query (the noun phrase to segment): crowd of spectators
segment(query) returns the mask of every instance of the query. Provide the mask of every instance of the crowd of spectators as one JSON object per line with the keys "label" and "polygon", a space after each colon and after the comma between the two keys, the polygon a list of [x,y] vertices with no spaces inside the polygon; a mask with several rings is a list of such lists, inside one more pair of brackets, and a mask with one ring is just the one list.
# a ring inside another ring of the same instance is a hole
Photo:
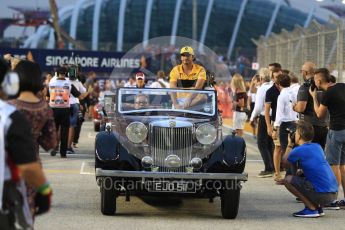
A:
{"label": "crowd of spectators", "polygon": [[[179,56],[183,64],[177,65],[179,61],[173,48],[170,52],[151,51],[151,58],[143,58],[141,68],[145,69],[154,63],[158,73],[150,76],[139,70],[126,79],[108,78],[99,78],[95,72],[88,72],[86,77],[79,66],[60,66],[53,73],[44,73],[44,82],[41,78],[42,74],[39,66],[32,61],[15,59],[10,56],[5,56],[9,62],[8,67],[18,75],[20,81],[18,94],[7,101],[23,113],[33,131],[33,138],[35,157],[32,161],[40,162],[39,145],[47,150],[52,149],[51,155],[55,156],[59,151],[61,158],[66,158],[68,154],[73,154],[78,146],[78,141],[84,118],[92,118],[94,108],[105,91],[113,91],[120,87],[155,88],[179,87],[192,81],[194,85],[186,88],[204,88],[216,90],[218,95],[218,108],[224,119],[230,118],[238,136],[244,136],[246,121],[250,124],[253,137],[257,139],[258,148],[264,163],[264,168],[257,176],[261,178],[273,177],[276,184],[283,185],[301,201],[305,204],[305,209],[293,215],[297,217],[318,217],[324,215],[323,209],[339,209],[345,207],[345,199],[338,199],[338,186],[345,187],[345,83],[335,83],[335,79],[326,68],[317,68],[313,62],[305,62],[301,68],[301,75],[303,79],[299,79],[296,74],[284,69],[278,62],[261,69],[247,82],[243,76],[244,68],[248,61],[245,57],[239,57],[236,64],[225,64],[223,57],[213,57],[201,56],[196,60],[192,47],[183,47]],[[50,187],[46,183],[40,186],[27,180],[27,196],[32,218],[37,214],[37,206],[43,190],[51,195]],[[196,63],[208,63],[208,58],[217,59],[211,68],[225,70],[215,73],[208,71],[207,67]],[[167,74],[166,65],[161,63],[167,60],[176,66]],[[42,208],[42,213],[49,209],[50,203],[45,202],[48,207]],[[229,66],[236,67],[238,63],[240,68],[230,70]],[[202,76],[194,73],[193,71],[202,72]],[[176,102],[176,108],[181,105]]]}

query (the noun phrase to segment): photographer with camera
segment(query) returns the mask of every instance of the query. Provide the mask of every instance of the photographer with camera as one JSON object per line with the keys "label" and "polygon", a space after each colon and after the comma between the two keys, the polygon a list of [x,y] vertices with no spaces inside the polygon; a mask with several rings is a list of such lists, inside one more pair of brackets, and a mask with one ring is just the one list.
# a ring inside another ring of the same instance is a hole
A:
{"label": "photographer with camera", "polygon": [[[77,148],[79,147],[78,144],[81,130],[83,122],[85,121],[85,118],[84,118],[87,111],[88,106],[87,105],[87,97],[83,98],[85,99],[79,99],[79,106],[80,104],[77,125],[74,129],[73,146],[73,148]],[[86,88],[84,85],[86,81],[86,77],[82,72],[81,66],[82,65],[78,64],[78,72],[77,70],[78,77],[78,81],[82,83],[85,88]]]}
{"label": "photographer with camera", "polygon": [[[327,109],[330,115],[330,123],[329,132],[327,137],[326,154],[326,159],[331,166],[339,185],[342,185],[345,197],[345,105],[345,83],[332,83],[329,71],[325,68],[321,68],[315,71],[315,84],[317,88],[324,91],[321,104],[317,97],[316,90],[310,92],[314,102],[314,108],[315,112],[319,118],[327,117]],[[343,199],[332,203],[330,206],[339,209],[345,207],[345,200]]]}
{"label": "photographer with camera", "polygon": [[[76,128],[78,123],[80,111],[80,104],[79,99],[75,97],[72,95],[70,95],[70,110],[71,108],[70,124],[68,140],[67,154],[73,154],[75,153],[72,147],[72,143],[74,139],[75,132],[75,128]],[[68,76],[71,83],[81,94],[86,96],[85,93],[86,93],[86,89],[83,85],[78,79],[78,66],[74,65],[70,65],[68,68]]]}
{"label": "photographer with camera", "polygon": [[[312,142],[320,144],[323,149],[325,149],[326,140],[328,131],[327,124],[327,117],[319,118],[316,114],[314,110],[314,106],[313,99],[309,93],[309,88],[315,89],[314,74],[316,67],[315,63],[309,62],[305,62],[302,67],[301,72],[305,83],[300,86],[297,96],[297,102],[293,106],[293,110],[299,113],[299,120],[304,121],[310,122],[312,124],[315,131],[315,134]],[[322,91],[317,91],[318,100],[320,101],[322,96]]]}
{"label": "photographer with camera", "polygon": [[329,164],[324,157],[324,153],[320,145],[316,143],[311,143],[314,135],[314,130],[312,125],[308,122],[300,121],[297,125],[295,136],[295,143],[297,146],[291,152],[292,144],[290,139],[289,144],[283,159],[286,169],[294,165],[298,164],[303,171],[304,177],[296,175],[288,175],[285,177],[284,184],[288,190],[305,204],[305,208],[298,212],[293,213],[293,216],[298,217],[313,218],[323,216],[324,214],[322,207],[330,203],[337,198],[338,184]]}

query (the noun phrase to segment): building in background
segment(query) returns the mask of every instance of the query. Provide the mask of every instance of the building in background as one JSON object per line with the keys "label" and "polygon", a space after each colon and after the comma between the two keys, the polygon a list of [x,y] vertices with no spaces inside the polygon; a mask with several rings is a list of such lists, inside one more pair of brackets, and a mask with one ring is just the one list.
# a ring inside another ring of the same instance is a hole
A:
{"label": "building in background", "polygon": [[[240,55],[255,56],[255,46],[251,39],[256,39],[271,32],[279,33],[282,29],[291,30],[297,24],[302,26],[311,19],[315,18],[316,9],[322,11],[318,5],[314,10],[309,18],[308,8],[316,1],[312,0],[302,1],[310,4],[296,3],[291,0],[231,0],[146,0],[80,0],[69,6],[60,7],[59,14],[61,27],[74,38],[84,44],[87,49],[109,51],[126,51],[144,40],[156,37],[173,35],[192,38],[203,43],[217,52],[226,56],[236,57]],[[54,48],[55,44],[53,29],[47,25],[42,25],[30,36],[24,41],[23,48]],[[317,20],[324,22],[322,15],[318,14]],[[74,49],[73,45],[67,44],[67,48]],[[236,32],[236,24],[238,24],[238,29]],[[298,9],[294,7],[303,7]]]}

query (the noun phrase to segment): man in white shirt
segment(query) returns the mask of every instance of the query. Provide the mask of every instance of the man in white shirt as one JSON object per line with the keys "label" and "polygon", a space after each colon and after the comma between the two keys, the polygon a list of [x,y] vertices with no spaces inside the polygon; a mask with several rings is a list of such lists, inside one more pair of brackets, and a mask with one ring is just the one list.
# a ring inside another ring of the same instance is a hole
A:
{"label": "man in white shirt", "polygon": [[280,90],[280,95],[278,96],[276,116],[274,124],[274,129],[279,130],[279,138],[281,146],[281,150],[277,156],[274,156],[274,163],[276,171],[276,176],[275,180],[282,183],[283,179],[280,174],[280,170],[281,154],[285,153],[288,143],[288,139],[289,131],[287,131],[291,129],[295,126],[295,122],[299,119],[297,117],[298,115],[292,108],[293,93],[294,93],[292,88],[290,88],[291,80],[289,75],[285,74],[281,74],[277,76],[277,84]]}
{"label": "man in white shirt", "polygon": [[258,177],[272,177],[274,172],[273,157],[273,144],[272,137],[268,136],[266,124],[264,114],[264,106],[266,91],[273,85],[268,71],[261,71],[265,73],[264,75],[260,75],[260,79],[262,83],[260,87],[258,88],[256,96],[256,100],[254,108],[250,120],[252,124],[256,118],[259,117],[258,127],[257,140],[258,148],[262,157],[263,161],[264,161],[265,169],[259,173]]}
{"label": "man in white shirt", "polygon": [[300,84],[298,82],[298,78],[294,73],[290,72],[289,75],[291,80],[291,84],[290,87],[292,91],[292,103],[296,103],[297,101],[297,97],[300,86]]}

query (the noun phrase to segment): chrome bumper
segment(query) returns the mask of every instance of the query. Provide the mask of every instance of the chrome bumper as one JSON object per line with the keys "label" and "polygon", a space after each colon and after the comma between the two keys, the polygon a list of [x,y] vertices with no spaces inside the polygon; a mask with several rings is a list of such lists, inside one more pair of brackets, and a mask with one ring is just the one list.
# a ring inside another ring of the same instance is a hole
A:
{"label": "chrome bumper", "polygon": [[132,171],[110,170],[104,170],[100,168],[96,168],[96,177],[120,177],[143,178],[162,178],[167,179],[165,178],[182,179],[208,179],[225,180],[229,180],[248,181],[248,173],[191,173],[169,172],[158,172],[136,171]]}

